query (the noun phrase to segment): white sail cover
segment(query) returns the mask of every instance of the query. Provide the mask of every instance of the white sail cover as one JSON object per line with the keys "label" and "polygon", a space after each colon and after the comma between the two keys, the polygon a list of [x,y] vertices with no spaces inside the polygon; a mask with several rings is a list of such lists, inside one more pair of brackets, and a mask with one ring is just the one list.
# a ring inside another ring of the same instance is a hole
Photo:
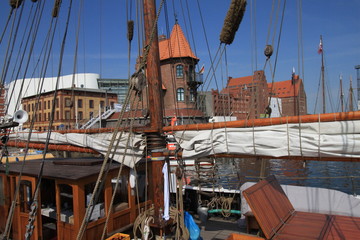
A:
{"label": "white sail cover", "polygon": [[[215,154],[232,154],[248,156],[289,157],[295,156],[312,157],[330,157],[336,159],[336,157],[356,158],[360,158],[360,120],[355,121],[343,121],[316,123],[287,124],[249,128],[224,128],[211,130],[193,131],[180,131],[174,133],[183,151],[182,156],[185,159],[195,159]],[[75,133],[61,134],[53,131],[50,138],[50,144],[70,144],[76,146],[92,148],[105,156],[113,133],[89,134],[81,134]],[[135,134],[123,133],[119,146],[116,149],[115,154],[113,159],[121,163],[122,162],[127,166],[131,167],[143,157],[144,143],[140,134]],[[30,142],[46,142],[47,133],[41,133],[33,132],[31,138]],[[9,135],[11,140],[27,141],[28,137],[28,131]],[[116,139],[121,135],[119,133]]]}
{"label": "white sail cover", "polygon": [[[103,155],[106,155],[110,144],[113,133],[87,134],[71,133],[63,134],[56,132],[52,132],[50,136],[49,144],[60,144],[71,145],[90,148],[97,151]],[[121,136],[120,142],[115,151],[113,159],[128,166],[132,168],[135,164],[138,161],[142,158],[143,154],[144,144],[142,143],[143,139],[142,139],[140,134],[131,134],[124,132]],[[34,132],[31,134],[31,138],[30,142],[36,142],[45,143],[47,138],[47,133],[45,132],[37,133],[39,132]],[[28,138],[29,132],[25,131],[23,132],[19,132],[15,134],[10,134],[10,140],[21,141],[26,141]],[[117,133],[116,139],[120,138],[120,133]],[[108,156],[112,157],[112,153]],[[128,148],[127,146],[128,141]]]}
{"label": "white sail cover", "polygon": [[215,154],[231,154],[257,156],[282,157],[293,156],[316,157],[337,157],[360,158],[360,121],[341,121],[316,123],[286,124],[249,128],[225,128],[203,131],[196,131],[176,132],[176,136],[183,149],[183,158],[196,158],[203,157]]}

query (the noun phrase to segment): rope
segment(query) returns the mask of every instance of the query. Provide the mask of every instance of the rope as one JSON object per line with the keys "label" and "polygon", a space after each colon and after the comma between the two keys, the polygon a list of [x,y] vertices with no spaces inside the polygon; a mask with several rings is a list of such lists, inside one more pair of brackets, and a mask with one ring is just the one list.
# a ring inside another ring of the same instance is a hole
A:
{"label": "rope", "polygon": [[126,107],[129,103],[130,95],[129,93],[134,89],[134,85],[131,85],[123,107],[119,115],[119,117],[111,139],[109,145],[109,147],[107,151],[101,168],[94,188],[93,193],[91,198],[87,209],[77,236],[77,240],[81,240],[82,239],[90,217],[90,211],[92,211],[94,206],[94,199],[96,194],[99,190],[100,188],[99,187],[100,183],[103,178],[105,168],[107,164],[114,145],[115,140],[119,131],[120,126],[122,121],[120,120],[122,119],[125,112]]}
{"label": "rope", "polygon": [[27,226],[27,230],[25,235],[25,239],[27,240],[31,238],[34,229],[33,224],[35,220],[37,213],[39,191],[41,183],[44,164],[45,162],[45,157],[47,152],[50,139],[51,131],[54,119],[55,112],[55,108],[57,93],[57,89],[60,78],[62,66],[62,63],[67,35],[72,6],[72,0],[70,0],[67,18],[66,25],[61,46],[60,56],[57,79],[57,83],[55,88],[53,101],[51,114],[51,118],[49,124],[46,141],[44,152],[41,163],[40,168],[38,175],[38,181],[35,190],[34,196],[32,202],[31,208],[32,210],[30,214],[29,215],[29,223]]}
{"label": "rope", "polygon": [[224,196],[219,197],[215,196],[217,197],[213,197],[211,200],[207,205],[208,208],[211,209],[219,209],[223,210],[221,212],[223,216],[224,217],[226,218],[230,216],[231,214],[231,205],[234,198],[234,196],[230,197],[222,197]]}
{"label": "rope", "polygon": [[147,210],[146,210],[139,214],[137,218],[135,219],[134,224],[133,232],[134,238],[136,240],[138,239],[137,234],[137,233],[139,230],[141,234],[143,237],[143,231],[146,221],[148,218],[148,216],[153,216],[155,211],[154,206],[152,206],[152,207]]}
{"label": "rope", "polygon": [[5,26],[0,38],[0,46],[1,44],[1,43],[6,31],[12,15],[13,13],[13,8],[11,8],[6,22]]}

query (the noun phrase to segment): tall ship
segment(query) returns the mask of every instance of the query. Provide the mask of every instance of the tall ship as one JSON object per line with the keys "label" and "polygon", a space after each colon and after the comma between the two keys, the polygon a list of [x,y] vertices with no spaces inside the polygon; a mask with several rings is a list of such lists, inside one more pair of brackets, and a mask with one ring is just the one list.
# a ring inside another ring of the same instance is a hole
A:
{"label": "tall ship", "polygon": [[[265,52],[265,65],[263,69],[254,71],[252,76],[236,79],[229,78],[223,90],[210,92],[213,112],[209,115],[202,106],[211,100],[200,89],[216,76],[216,69],[232,43],[246,10],[247,0],[232,0],[223,25],[216,57],[210,57],[211,67],[207,76],[178,21],[177,14],[169,37],[158,33],[158,23],[162,13],[168,18],[168,2],[163,0],[126,1],[126,8],[128,77],[123,81],[111,81],[95,74],[79,74],[77,70],[81,25],[85,2],[54,0],[48,32],[41,32],[43,15],[49,7],[49,1],[31,1],[10,0],[9,13],[0,42],[2,48],[5,44],[4,33],[10,34],[2,74],[1,100],[3,104],[1,124],[2,154],[0,172],[0,239],[130,239],[130,235],[135,239],[201,239],[201,231],[206,232],[204,225],[210,213],[220,213],[225,217],[232,215],[245,219],[249,233],[253,223],[260,232],[260,237],[240,233],[229,235],[226,239],[356,239],[359,235],[360,215],[354,213],[359,200],[344,193],[342,204],[350,207],[339,208],[340,215],[330,206],[327,213],[308,207],[312,213],[299,211],[296,203],[291,202],[290,190],[284,190],[273,176],[265,178],[265,160],[294,160],[301,164],[312,160],[335,162],[360,162],[360,113],[356,111],[308,115],[304,81],[293,70],[290,81],[274,82],[277,58],[275,42],[266,44]],[[256,159],[255,164],[261,166],[260,183],[240,188],[240,178],[235,190],[216,188],[212,181],[217,178],[214,165],[236,159]],[[191,181],[186,172],[186,161],[192,161],[198,176],[197,182],[209,185],[194,187],[195,200],[183,191]],[[68,62],[65,51],[70,33],[75,36],[73,74],[63,74],[63,69]],[[138,55],[134,61],[135,69],[130,67],[134,34],[138,34]],[[9,151],[13,148],[23,148],[23,158],[10,161]],[[336,194],[332,191],[320,190],[295,190],[313,197],[320,191],[327,195]],[[41,157],[36,160],[28,160],[30,149],[39,149]],[[39,56],[34,53],[38,35],[44,39]],[[199,220],[200,229],[188,212],[195,207]],[[127,83],[127,94],[121,98],[113,92],[116,87],[120,92]],[[272,83],[267,83],[264,72],[268,67],[272,73]],[[50,61],[55,50],[59,51],[57,67]],[[5,79],[11,75],[15,81],[5,88]],[[248,210],[240,212],[240,193],[242,206],[248,204]],[[133,3],[136,5],[136,21],[132,20]],[[24,77],[36,74],[41,77],[35,79]],[[57,37],[61,47],[52,45]],[[56,77],[48,77],[51,67]],[[23,12],[28,12],[27,21],[23,20]],[[17,45],[20,53],[13,57]],[[54,153],[54,157],[48,158],[48,152]],[[276,11],[280,14],[280,0]],[[21,80],[21,71],[26,73]]]}

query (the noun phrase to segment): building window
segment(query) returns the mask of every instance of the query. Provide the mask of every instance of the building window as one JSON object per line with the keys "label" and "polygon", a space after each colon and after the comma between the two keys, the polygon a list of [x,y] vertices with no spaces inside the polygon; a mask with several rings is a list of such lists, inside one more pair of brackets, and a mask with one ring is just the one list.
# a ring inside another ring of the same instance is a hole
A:
{"label": "building window", "polygon": [[57,98],[55,101],[55,102],[57,109],[59,106],[59,102]]}
{"label": "building window", "polygon": [[23,105],[23,110],[26,111],[26,104]]}
{"label": "building window", "polygon": [[83,112],[81,111],[79,112],[78,113],[78,120],[82,120],[83,118]]}
{"label": "building window", "polygon": [[44,102],[44,110],[46,110],[47,109],[46,102],[45,100]]}
{"label": "building window", "polygon": [[177,65],[176,68],[176,77],[178,78],[182,78],[183,76],[183,65]]}
{"label": "building window", "polygon": [[41,114],[40,112],[38,121],[41,121]]}
{"label": "building window", "polygon": [[103,108],[104,106],[104,101],[100,101],[100,107]]}
{"label": "building window", "polygon": [[34,111],[34,104],[32,104],[32,111]]}
{"label": "building window", "polygon": [[56,111],[56,119],[59,120],[59,111]]}
{"label": "building window", "polygon": [[46,121],[46,113],[44,113],[44,121]]}
{"label": "building window", "polygon": [[66,120],[70,120],[70,111],[65,111],[65,118]]}
{"label": "building window", "polygon": [[48,116],[48,120],[51,120],[51,113],[49,111]]}
{"label": "building window", "polygon": [[65,107],[71,107],[72,106],[72,102],[70,98],[65,98]]}
{"label": "building window", "polygon": [[41,110],[41,102],[39,102],[38,107],[39,105],[39,110]]}
{"label": "building window", "polygon": [[190,101],[193,102],[195,101],[195,90],[191,88],[190,91]]}
{"label": "building window", "polygon": [[48,109],[51,109],[50,100],[48,100]]}
{"label": "building window", "polygon": [[89,114],[89,118],[92,119],[93,117],[93,112],[90,112]]}
{"label": "building window", "polygon": [[94,108],[94,101],[93,100],[89,100],[89,106],[90,108]]}
{"label": "building window", "polygon": [[177,91],[177,101],[184,101],[184,89],[182,88],[178,88]]}
{"label": "building window", "polygon": [[83,107],[83,103],[82,99],[78,99],[78,108],[82,108]]}

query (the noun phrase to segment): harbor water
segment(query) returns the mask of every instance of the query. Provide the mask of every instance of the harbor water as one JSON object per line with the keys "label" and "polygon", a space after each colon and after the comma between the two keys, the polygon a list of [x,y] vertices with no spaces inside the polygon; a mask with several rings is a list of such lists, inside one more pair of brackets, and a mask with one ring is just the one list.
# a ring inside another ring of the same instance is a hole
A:
{"label": "harbor water", "polygon": [[265,159],[267,160],[257,159],[224,158],[222,159],[216,159],[216,168],[215,166],[216,177],[214,184],[206,183],[207,188],[213,185],[218,185],[215,187],[221,187],[234,189],[238,189],[245,182],[255,182],[259,181],[261,175],[265,176],[275,175],[278,180],[281,184],[327,188],[341,191],[349,194],[360,195],[360,162],[354,162],[317,161],[306,161],[278,159]]}

